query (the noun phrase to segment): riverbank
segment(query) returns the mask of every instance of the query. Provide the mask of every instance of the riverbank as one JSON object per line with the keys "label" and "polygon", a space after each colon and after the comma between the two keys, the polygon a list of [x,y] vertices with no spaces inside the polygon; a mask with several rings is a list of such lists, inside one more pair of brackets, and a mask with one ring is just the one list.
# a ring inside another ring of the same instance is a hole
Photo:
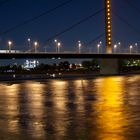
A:
{"label": "riverbank", "polygon": [[100,75],[96,73],[95,75],[95,73],[91,74],[92,73],[88,74],[79,74],[75,73],[77,74],[36,74],[32,75],[34,74],[26,75],[19,74],[5,75],[0,75],[0,81],[9,81],[24,80],[36,80],[43,79],[41,80],[46,79],[62,79],[66,78],[67,79],[82,78],[82,77],[85,78],[92,78],[96,76],[98,76]]}
{"label": "riverbank", "polygon": [[50,79],[73,79],[84,78],[93,79],[91,78],[102,76],[102,77],[111,76],[115,76],[130,75],[140,74],[140,72],[132,72],[122,73],[114,75],[102,75],[98,72],[94,72],[96,73],[69,73],[61,74],[63,73],[55,74],[14,74],[4,75],[0,75],[0,81],[10,81],[25,80],[43,80],[47,79],[45,80]]}

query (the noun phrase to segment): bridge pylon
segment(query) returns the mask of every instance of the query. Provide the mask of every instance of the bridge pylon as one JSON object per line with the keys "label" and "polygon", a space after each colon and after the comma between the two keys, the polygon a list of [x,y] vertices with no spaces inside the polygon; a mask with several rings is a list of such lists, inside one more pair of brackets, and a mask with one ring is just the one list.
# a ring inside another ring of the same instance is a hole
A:
{"label": "bridge pylon", "polygon": [[105,29],[106,35],[105,40],[106,38],[106,53],[112,53],[112,36],[111,21],[111,0],[105,0]]}

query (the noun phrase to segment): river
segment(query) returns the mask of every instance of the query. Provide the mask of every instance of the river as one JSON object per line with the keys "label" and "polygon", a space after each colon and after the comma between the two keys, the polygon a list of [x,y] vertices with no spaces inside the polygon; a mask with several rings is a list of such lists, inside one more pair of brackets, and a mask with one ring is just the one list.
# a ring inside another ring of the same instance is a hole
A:
{"label": "river", "polygon": [[0,140],[139,140],[140,138],[140,76],[136,75],[129,76],[120,76],[98,77],[91,79],[80,78],[78,79],[66,79],[34,80],[30,80],[11,82],[0,82]]}

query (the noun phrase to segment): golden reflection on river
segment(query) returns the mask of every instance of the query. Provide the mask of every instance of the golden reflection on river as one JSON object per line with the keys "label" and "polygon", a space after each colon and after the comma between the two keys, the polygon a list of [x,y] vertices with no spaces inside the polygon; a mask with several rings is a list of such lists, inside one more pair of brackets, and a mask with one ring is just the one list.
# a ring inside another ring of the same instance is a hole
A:
{"label": "golden reflection on river", "polygon": [[91,79],[51,80],[30,81],[14,82],[0,82],[0,87],[0,139],[4,140],[11,139],[23,140],[27,139],[44,140],[134,140],[139,140],[140,134],[140,93],[139,95],[140,87],[140,76],[116,76],[114,77],[106,77]]}
{"label": "golden reflection on river", "polygon": [[98,136],[100,140],[125,140],[124,135],[126,130],[124,129],[125,125],[127,125],[126,115],[123,110],[123,96],[124,87],[123,83],[124,79],[119,77],[108,77],[110,78],[105,78],[97,79],[95,83],[96,85],[98,98],[99,100],[96,105],[96,109],[98,113],[97,121],[99,129],[99,136]]}
{"label": "golden reflection on river", "polygon": [[[18,115],[18,110],[17,106],[18,102],[18,94],[17,94],[19,89],[19,85],[15,84],[16,85],[11,85],[8,89],[6,85],[0,85],[1,88],[0,88],[3,92],[3,94],[0,94],[0,115],[5,117],[6,118],[7,118],[7,121],[5,121],[6,119],[4,121],[1,121],[0,119],[0,126],[2,126],[6,124],[6,122],[8,127],[4,128],[7,129],[10,131],[14,131],[17,130],[18,132],[18,121],[15,119],[14,118],[15,115]],[[14,93],[16,94],[13,94]]]}

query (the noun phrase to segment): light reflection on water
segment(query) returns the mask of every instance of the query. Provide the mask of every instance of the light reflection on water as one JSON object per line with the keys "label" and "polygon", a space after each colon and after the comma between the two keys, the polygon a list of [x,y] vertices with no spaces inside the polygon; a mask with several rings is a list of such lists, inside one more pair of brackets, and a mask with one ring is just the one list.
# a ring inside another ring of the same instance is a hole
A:
{"label": "light reflection on water", "polygon": [[39,139],[58,140],[125,140],[139,140],[140,134],[140,128],[139,130],[140,122],[140,76],[130,76],[123,77],[105,77],[92,79],[87,79],[59,80],[35,81],[28,81],[17,83],[10,84],[6,83],[0,83],[0,128],[0,138],[5,140],[10,139],[34,139],[41,140]]}
{"label": "light reflection on water", "polygon": [[124,112],[123,101],[123,91],[125,90],[123,86],[123,78],[116,78],[110,77],[108,78],[102,79],[102,82],[96,83],[97,89],[97,94],[99,97],[100,101],[98,101],[96,105],[96,109],[98,112],[97,123],[99,127],[99,138],[102,140],[123,140],[125,139],[123,135],[125,134],[126,128],[125,130],[125,126],[128,123]]}

